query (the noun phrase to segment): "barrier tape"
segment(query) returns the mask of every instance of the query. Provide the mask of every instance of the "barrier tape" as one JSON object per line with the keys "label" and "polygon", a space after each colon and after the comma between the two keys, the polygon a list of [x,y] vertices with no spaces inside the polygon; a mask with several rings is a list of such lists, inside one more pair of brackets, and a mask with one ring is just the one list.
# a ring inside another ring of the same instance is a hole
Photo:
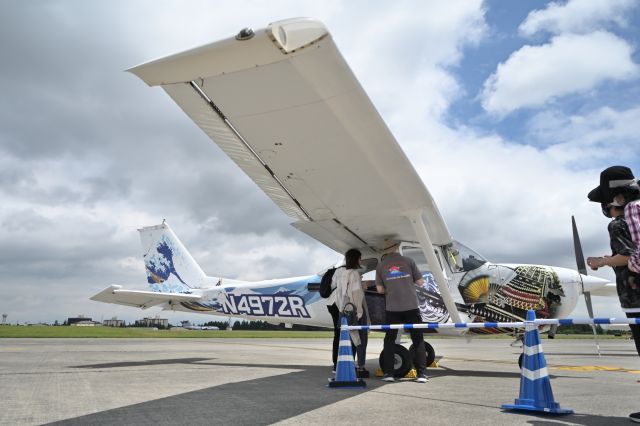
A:
{"label": "barrier tape", "polygon": [[348,326],[342,326],[341,330],[382,330],[405,329],[422,329],[469,328],[524,328],[527,324],[542,325],[571,325],[594,324],[622,325],[633,324],[640,325],[640,318],[596,318],[588,319],[537,319],[533,321],[511,322],[495,322],[473,323],[430,323],[408,324],[394,324],[372,325]]}

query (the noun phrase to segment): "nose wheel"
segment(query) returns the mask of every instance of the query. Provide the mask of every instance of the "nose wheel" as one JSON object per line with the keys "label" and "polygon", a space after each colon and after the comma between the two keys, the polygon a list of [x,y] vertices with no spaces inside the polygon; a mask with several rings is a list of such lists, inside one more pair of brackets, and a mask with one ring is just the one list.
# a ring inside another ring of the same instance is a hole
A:
{"label": "nose wheel", "polygon": [[[433,347],[429,343],[425,341],[424,343],[425,347],[426,359],[426,364],[424,364],[428,367],[432,365],[434,363],[435,359],[435,351]],[[414,350],[414,346],[412,343],[409,350],[411,355],[411,359],[413,360],[414,358],[415,348]]]}

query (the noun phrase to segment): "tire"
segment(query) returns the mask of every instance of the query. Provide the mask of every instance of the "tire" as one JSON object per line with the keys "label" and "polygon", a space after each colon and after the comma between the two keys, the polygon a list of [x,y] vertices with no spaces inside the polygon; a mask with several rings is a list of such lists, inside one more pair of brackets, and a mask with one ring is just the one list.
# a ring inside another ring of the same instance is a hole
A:
{"label": "tire", "polygon": [[[429,343],[425,341],[424,343],[425,347],[426,357],[426,367],[428,367],[434,363],[435,359],[435,351],[433,347]],[[412,344],[409,349],[412,362],[413,362],[414,356],[414,345]]]}
{"label": "tire", "polygon": [[[394,348],[394,377],[398,378],[402,378],[410,371],[412,367],[412,363],[410,353],[405,347],[396,344]],[[379,358],[379,364],[381,369],[384,369],[384,365],[383,352],[381,352]]]}

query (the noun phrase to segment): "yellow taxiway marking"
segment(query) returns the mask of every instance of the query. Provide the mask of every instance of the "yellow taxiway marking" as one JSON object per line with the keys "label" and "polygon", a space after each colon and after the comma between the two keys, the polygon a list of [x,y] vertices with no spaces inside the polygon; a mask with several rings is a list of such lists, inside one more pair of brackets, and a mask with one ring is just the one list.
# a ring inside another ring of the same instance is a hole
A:
{"label": "yellow taxiway marking", "polygon": [[[600,366],[578,366],[554,364],[547,364],[547,368],[567,371],[588,372],[598,371],[617,372],[626,372],[634,374],[640,374],[640,370],[634,370],[620,367]],[[454,358],[456,357],[443,357],[443,360],[448,360],[468,362],[480,362],[506,364],[514,364],[513,361],[482,359]]]}
{"label": "yellow taxiway marking", "polygon": [[575,371],[583,372],[600,371],[628,372],[634,374],[640,374],[640,370],[632,370],[624,368],[619,367],[601,366],[580,366],[558,365],[548,365],[549,368],[558,369],[558,370]]}
{"label": "yellow taxiway marking", "polygon": [[26,349],[23,347],[1,347],[0,345],[0,351],[21,351]]}

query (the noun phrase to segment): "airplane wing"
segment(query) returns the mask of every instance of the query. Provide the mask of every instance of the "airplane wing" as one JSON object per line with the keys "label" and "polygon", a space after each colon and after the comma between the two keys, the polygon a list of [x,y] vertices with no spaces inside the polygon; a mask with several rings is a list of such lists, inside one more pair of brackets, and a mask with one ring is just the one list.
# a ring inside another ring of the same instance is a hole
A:
{"label": "airplane wing", "polygon": [[292,225],[338,252],[355,246],[366,252],[380,250],[384,237],[394,237],[407,241],[416,241],[415,233],[406,215],[420,210],[433,244],[451,243],[451,236],[428,190],[341,55],[324,25],[312,19],[293,19],[270,24],[266,29],[244,34],[137,66],[129,70],[151,86],[160,85],[184,111],[285,213],[296,220]]}
{"label": "airplane wing", "polygon": [[92,300],[107,303],[138,307],[144,309],[166,303],[174,303],[192,301],[199,301],[203,297],[199,295],[189,294],[169,293],[125,290],[119,285],[111,285],[90,298]]}

